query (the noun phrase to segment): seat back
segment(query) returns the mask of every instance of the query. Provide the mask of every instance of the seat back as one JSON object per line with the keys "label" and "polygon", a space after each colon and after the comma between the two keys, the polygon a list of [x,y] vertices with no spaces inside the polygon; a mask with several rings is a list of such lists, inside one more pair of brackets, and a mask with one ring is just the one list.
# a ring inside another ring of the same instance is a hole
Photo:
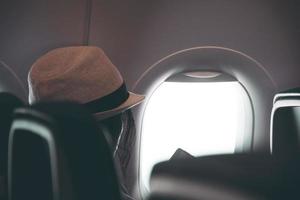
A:
{"label": "seat back", "polygon": [[219,155],[198,157],[193,159],[173,160],[160,163],[155,166],[152,172],[150,184],[150,195],[149,200],[190,200],[213,199],[231,200],[246,199],[268,199],[272,200],[287,199],[299,199],[299,193],[300,175],[299,170],[300,164],[300,160],[282,160],[268,154],[231,154],[226,155]]}
{"label": "seat back", "polygon": [[63,200],[74,199],[80,200],[87,199],[120,199],[119,187],[112,159],[111,152],[105,139],[98,126],[90,114],[78,105],[71,103],[42,103],[34,105],[31,109],[25,108],[16,110],[9,141],[9,188],[11,200],[28,199],[34,200],[47,199]]}
{"label": "seat back", "polygon": [[0,199],[5,199],[7,196],[7,167],[8,141],[8,137],[11,124],[12,120],[12,114],[14,109],[23,105],[22,101],[15,96],[11,94],[6,92],[1,92],[3,93],[0,93],[0,142]]}
{"label": "seat back", "polygon": [[270,141],[272,154],[284,158],[289,158],[299,156],[300,152],[300,88],[294,88],[296,89],[289,90],[275,95],[274,99],[272,112],[271,117],[271,125],[270,130],[271,130],[270,134],[271,136]]}

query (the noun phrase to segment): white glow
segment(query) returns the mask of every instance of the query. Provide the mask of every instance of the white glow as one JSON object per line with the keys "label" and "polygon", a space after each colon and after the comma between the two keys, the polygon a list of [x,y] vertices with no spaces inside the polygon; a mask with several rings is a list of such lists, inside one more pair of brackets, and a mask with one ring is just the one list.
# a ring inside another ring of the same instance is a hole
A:
{"label": "white glow", "polygon": [[243,98],[245,91],[238,82],[211,82],[207,83],[199,82],[195,83],[181,82],[164,82],[153,94],[148,102],[144,115],[142,127],[142,132],[140,165],[141,180],[143,185],[148,187],[149,183],[149,177],[153,166],[160,161],[168,160],[179,147],[195,156],[225,153],[234,153],[235,148],[238,135],[243,132],[243,124],[245,124],[245,112]]}

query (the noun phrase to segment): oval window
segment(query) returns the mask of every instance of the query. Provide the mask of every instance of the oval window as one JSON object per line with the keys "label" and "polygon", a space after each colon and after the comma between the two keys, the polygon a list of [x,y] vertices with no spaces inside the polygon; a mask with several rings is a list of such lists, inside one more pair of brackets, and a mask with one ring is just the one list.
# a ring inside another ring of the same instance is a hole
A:
{"label": "oval window", "polygon": [[142,185],[149,189],[149,179],[152,168],[156,163],[170,159],[179,148],[194,156],[234,153],[244,140],[243,137],[245,133],[252,132],[252,113],[250,100],[246,92],[242,86],[238,81],[212,82],[163,82],[154,92],[147,103],[143,117],[140,156],[140,177]]}

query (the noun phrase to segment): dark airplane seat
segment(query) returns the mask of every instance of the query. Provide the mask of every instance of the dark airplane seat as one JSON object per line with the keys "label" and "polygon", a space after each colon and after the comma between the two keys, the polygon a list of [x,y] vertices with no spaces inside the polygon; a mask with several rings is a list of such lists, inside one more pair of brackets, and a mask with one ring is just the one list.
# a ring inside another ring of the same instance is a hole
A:
{"label": "dark airplane seat", "polygon": [[200,157],[192,159],[166,161],[155,166],[152,172],[150,186],[151,191],[149,200],[189,200],[212,199],[229,200],[238,199],[286,199],[299,197],[298,188],[300,182],[300,178],[298,170],[300,166],[299,161],[294,160],[287,163],[268,155],[258,154],[235,154],[231,155],[223,155]]}
{"label": "dark airplane seat", "polygon": [[11,200],[28,199],[34,200],[71,199],[83,200],[84,199],[105,199],[120,200],[119,187],[112,160],[111,152],[99,127],[89,113],[75,104],[71,103],[41,103],[35,105],[30,108],[23,108],[16,110],[9,141],[9,188]]}
{"label": "dark airplane seat", "polygon": [[271,144],[272,154],[279,157],[284,158],[292,158],[296,157],[300,155],[300,88],[295,88],[279,93],[274,97],[271,123]]}
{"label": "dark airplane seat", "polygon": [[23,105],[22,101],[15,96],[11,94],[6,92],[2,92],[1,94],[0,92],[0,199],[6,199],[7,197],[7,164],[8,144],[8,140],[9,132],[12,120],[12,114],[14,109]]}

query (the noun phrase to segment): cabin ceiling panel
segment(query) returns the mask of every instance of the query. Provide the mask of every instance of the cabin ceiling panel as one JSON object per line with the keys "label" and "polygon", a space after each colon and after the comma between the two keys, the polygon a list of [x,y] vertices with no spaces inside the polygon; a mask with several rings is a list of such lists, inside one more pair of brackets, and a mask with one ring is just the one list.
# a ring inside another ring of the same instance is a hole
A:
{"label": "cabin ceiling panel", "polygon": [[249,1],[245,0],[221,1],[216,0],[204,1],[191,0],[187,1],[176,1],[168,0],[154,1],[122,0],[100,1],[93,0],[93,4],[90,34],[90,44],[102,47],[124,76],[130,87],[147,68],[164,57],[177,51],[197,46],[219,46],[233,49],[243,52],[257,60],[264,65],[281,89],[300,85],[298,75],[300,71],[299,64],[300,57],[299,36],[300,29],[299,22],[300,8],[299,3],[295,0],[280,1],[256,0]]}

